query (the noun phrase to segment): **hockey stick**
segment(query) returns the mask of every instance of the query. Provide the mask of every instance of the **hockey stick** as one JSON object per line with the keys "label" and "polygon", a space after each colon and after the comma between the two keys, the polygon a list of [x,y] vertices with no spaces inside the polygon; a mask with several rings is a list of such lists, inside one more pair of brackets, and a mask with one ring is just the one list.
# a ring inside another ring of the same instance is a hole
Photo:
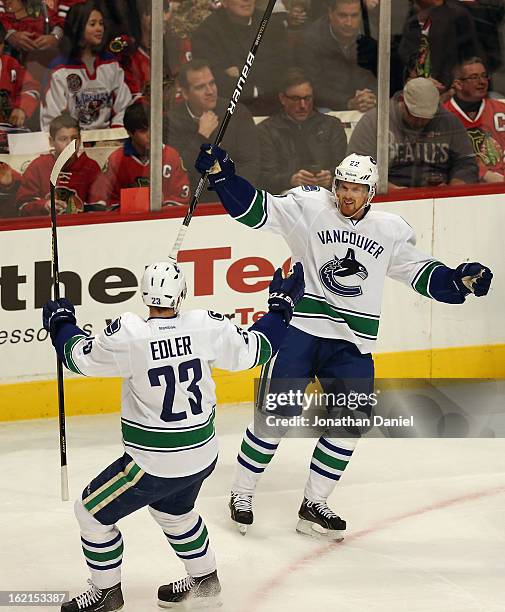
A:
{"label": "hockey stick", "polygon": [[[214,145],[220,145],[237,104],[248,76],[250,72],[257,52],[272,13],[276,0],[269,0],[254,40],[243,67],[230,100],[229,105],[220,126],[214,141]],[[194,213],[200,197],[208,179],[209,172],[206,172],[200,179],[194,194],[190,202],[188,211],[184,219],[173,246],[170,254],[170,258],[175,261]]]}
{"label": "hockey stick", "polygon": [[[56,206],[56,185],[60,172],[64,166],[76,151],[76,140],[72,140],[61,153],[56,161],[50,176],[51,229],[52,237],[51,251],[53,279],[54,283],[54,300],[60,299],[58,250],[57,237]],[[57,364],[58,401],[59,423],[60,462],[61,468],[61,499],[66,502],[69,498],[66,445],[65,415],[64,398],[63,369],[62,362],[58,356]]]}

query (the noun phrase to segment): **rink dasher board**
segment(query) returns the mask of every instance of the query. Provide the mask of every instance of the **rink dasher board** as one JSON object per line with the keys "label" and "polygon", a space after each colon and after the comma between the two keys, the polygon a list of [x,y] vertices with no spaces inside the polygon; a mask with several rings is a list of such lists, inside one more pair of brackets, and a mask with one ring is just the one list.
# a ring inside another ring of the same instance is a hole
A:
{"label": "rink dasher board", "polygon": [[[480,195],[375,204],[375,208],[400,214],[416,230],[418,247],[453,267],[465,260],[486,262],[495,273],[492,292],[485,300],[470,298],[463,307],[439,304],[422,297],[395,281],[386,280],[376,360],[379,376],[457,376],[494,377],[505,376],[505,321],[500,313],[505,297],[500,229],[505,226],[505,208],[500,195]],[[137,287],[146,264],[167,257],[181,223],[180,219],[159,219],[127,222],[61,227],[59,231],[60,267],[63,279],[69,271],[76,299],[78,323],[95,334],[109,321],[127,310],[143,316],[145,312]],[[246,328],[265,308],[268,282],[275,267],[287,263],[289,251],[282,238],[267,232],[256,232],[233,221],[226,215],[194,217],[180,255],[180,260],[188,282],[188,297],[184,308],[203,308],[234,315],[233,321]],[[50,229],[2,231],[1,261],[0,382],[0,403],[3,407],[12,393],[32,396],[27,387],[13,391],[12,384],[38,380],[35,395],[39,397],[45,380],[54,378],[54,357],[50,343],[41,325],[41,305],[49,292]],[[218,376],[218,397],[230,402],[251,400],[253,373]],[[80,394],[91,381],[75,381]]]}

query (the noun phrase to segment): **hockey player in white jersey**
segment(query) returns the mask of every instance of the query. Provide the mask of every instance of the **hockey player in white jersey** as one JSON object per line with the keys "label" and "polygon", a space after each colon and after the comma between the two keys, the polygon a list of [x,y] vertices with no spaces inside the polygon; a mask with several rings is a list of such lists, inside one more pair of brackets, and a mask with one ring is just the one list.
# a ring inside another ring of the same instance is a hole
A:
{"label": "hockey player in white jersey", "polygon": [[88,338],[76,324],[74,307],[65,299],[47,302],[43,310],[43,322],[62,361],[73,372],[91,376],[119,376],[123,378],[121,425],[125,453],[88,484],[75,504],[75,513],[80,526],[82,549],[91,574],[90,589],[61,606],[64,612],[111,612],[123,608],[121,585],[122,537],[116,524],[118,520],[145,506],[162,529],[170,545],[184,564],[188,576],[158,588],[158,602],[161,607],[180,607],[192,602],[202,605],[215,604],[220,591],[215,559],[205,524],[193,507],[203,481],[210,475],[216,464],[218,448],[214,427],[216,400],[211,370],[214,366],[231,370],[244,370],[266,362],[274,355],[287,331],[294,307],[304,292],[303,268],[299,263],[285,280],[278,269],[270,285],[269,313],[247,330],[240,329],[222,315],[206,310],[178,311],[187,292],[183,271],[174,262],[159,262],[146,268],[141,284],[142,297],[150,312],[147,321],[132,313],[125,313],[95,337]]}
{"label": "hockey player in white jersey", "polygon": [[[345,383],[360,384],[360,392],[370,393],[373,389],[374,368],[372,354],[378,332],[384,281],[386,276],[403,282],[425,297],[453,304],[461,304],[470,293],[479,297],[487,294],[492,276],[491,271],[479,263],[464,263],[453,269],[416,249],[414,231],[399,215],[370,209],[378,178],[376,163],[371,157],[351,154],[336,168],[333,192],[314,186],[292,188],[286,195],[276,196],[256,188],[235,173],[234,163],[222,148],[204,144],[194,166],[202,173],[208,171],[210,187],[216,191],[223,205],[232,217],[251,228],[271,231],[282,236],[290,247],[293,261],[303,261],[306,284],[305,295],[295,308],[292,324],[275,358],[262,370],[262,390],[270,380],[269,392],[303,391],[311,379],[318,377],[326,393],[356,390]],[[343,539],[347,523],[328,507],[327,500],[350,461],[357,439],[322,436],[318,440],[311,459],[309,474],[299,512],[298,531],[317,536],[322,529],[325,536],[335,540]],[[252,500],[258,481],[274,455],[283,434],[274,437],[263,431],[255,431],[253,422],[246,430],[238,456],[230,503],[231,516],[243,534],[253,521]],[[289,409],[278,407],[276,412],[284,416],[301,415],[302,406],[298,405]]]}

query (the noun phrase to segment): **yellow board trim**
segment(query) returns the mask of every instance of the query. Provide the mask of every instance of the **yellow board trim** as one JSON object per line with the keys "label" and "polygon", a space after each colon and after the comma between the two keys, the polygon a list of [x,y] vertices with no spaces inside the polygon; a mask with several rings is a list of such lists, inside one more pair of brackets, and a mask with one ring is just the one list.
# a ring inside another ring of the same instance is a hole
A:
{"label": "yellow board trim", "polygon": [[[377,354],[374,356],[376,368],[376,376],[380,378],[492,378],[505,379],[505,344],[499,344]],[[6,421],[50,417],[55,417],[58,413],[56,380],[0,385],[0,421]],[[65,400],[66,414],[70,416],[116,412],[120,410],[121,379],[89,378],[71,378],[65,381]],[[254,379],[259,377],[260,367],[247,371],[232,373],[220,370],[214,370],[218,403],[228,403],[252,401],[254,394]]]}

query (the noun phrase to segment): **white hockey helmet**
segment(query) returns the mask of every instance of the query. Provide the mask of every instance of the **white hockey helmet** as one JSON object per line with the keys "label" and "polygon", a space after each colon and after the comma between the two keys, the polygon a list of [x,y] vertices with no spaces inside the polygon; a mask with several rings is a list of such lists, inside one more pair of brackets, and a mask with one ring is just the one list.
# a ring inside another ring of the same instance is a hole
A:
{"label": "white hockey helmet", "polygon": [[366,204],[369,204],[375,195],[378,178],[377,164],[374,158],[370,156],[353,153],[343,159],[341,163],[336,167],[333,187],[334,195],[340,181],[353,183],[364,184],[369,187],[369,192]]}
{"label": "white hockey helmet", "polygon": [[183,273],[179,266],[173,261],[161,261],[152,264],[146,268],[141,281],[141,286],[142,298],[146,306],[152,306],[164,308],[170,308],[178,312],[181,302],[185,299],[187,291],[186,281]]}

